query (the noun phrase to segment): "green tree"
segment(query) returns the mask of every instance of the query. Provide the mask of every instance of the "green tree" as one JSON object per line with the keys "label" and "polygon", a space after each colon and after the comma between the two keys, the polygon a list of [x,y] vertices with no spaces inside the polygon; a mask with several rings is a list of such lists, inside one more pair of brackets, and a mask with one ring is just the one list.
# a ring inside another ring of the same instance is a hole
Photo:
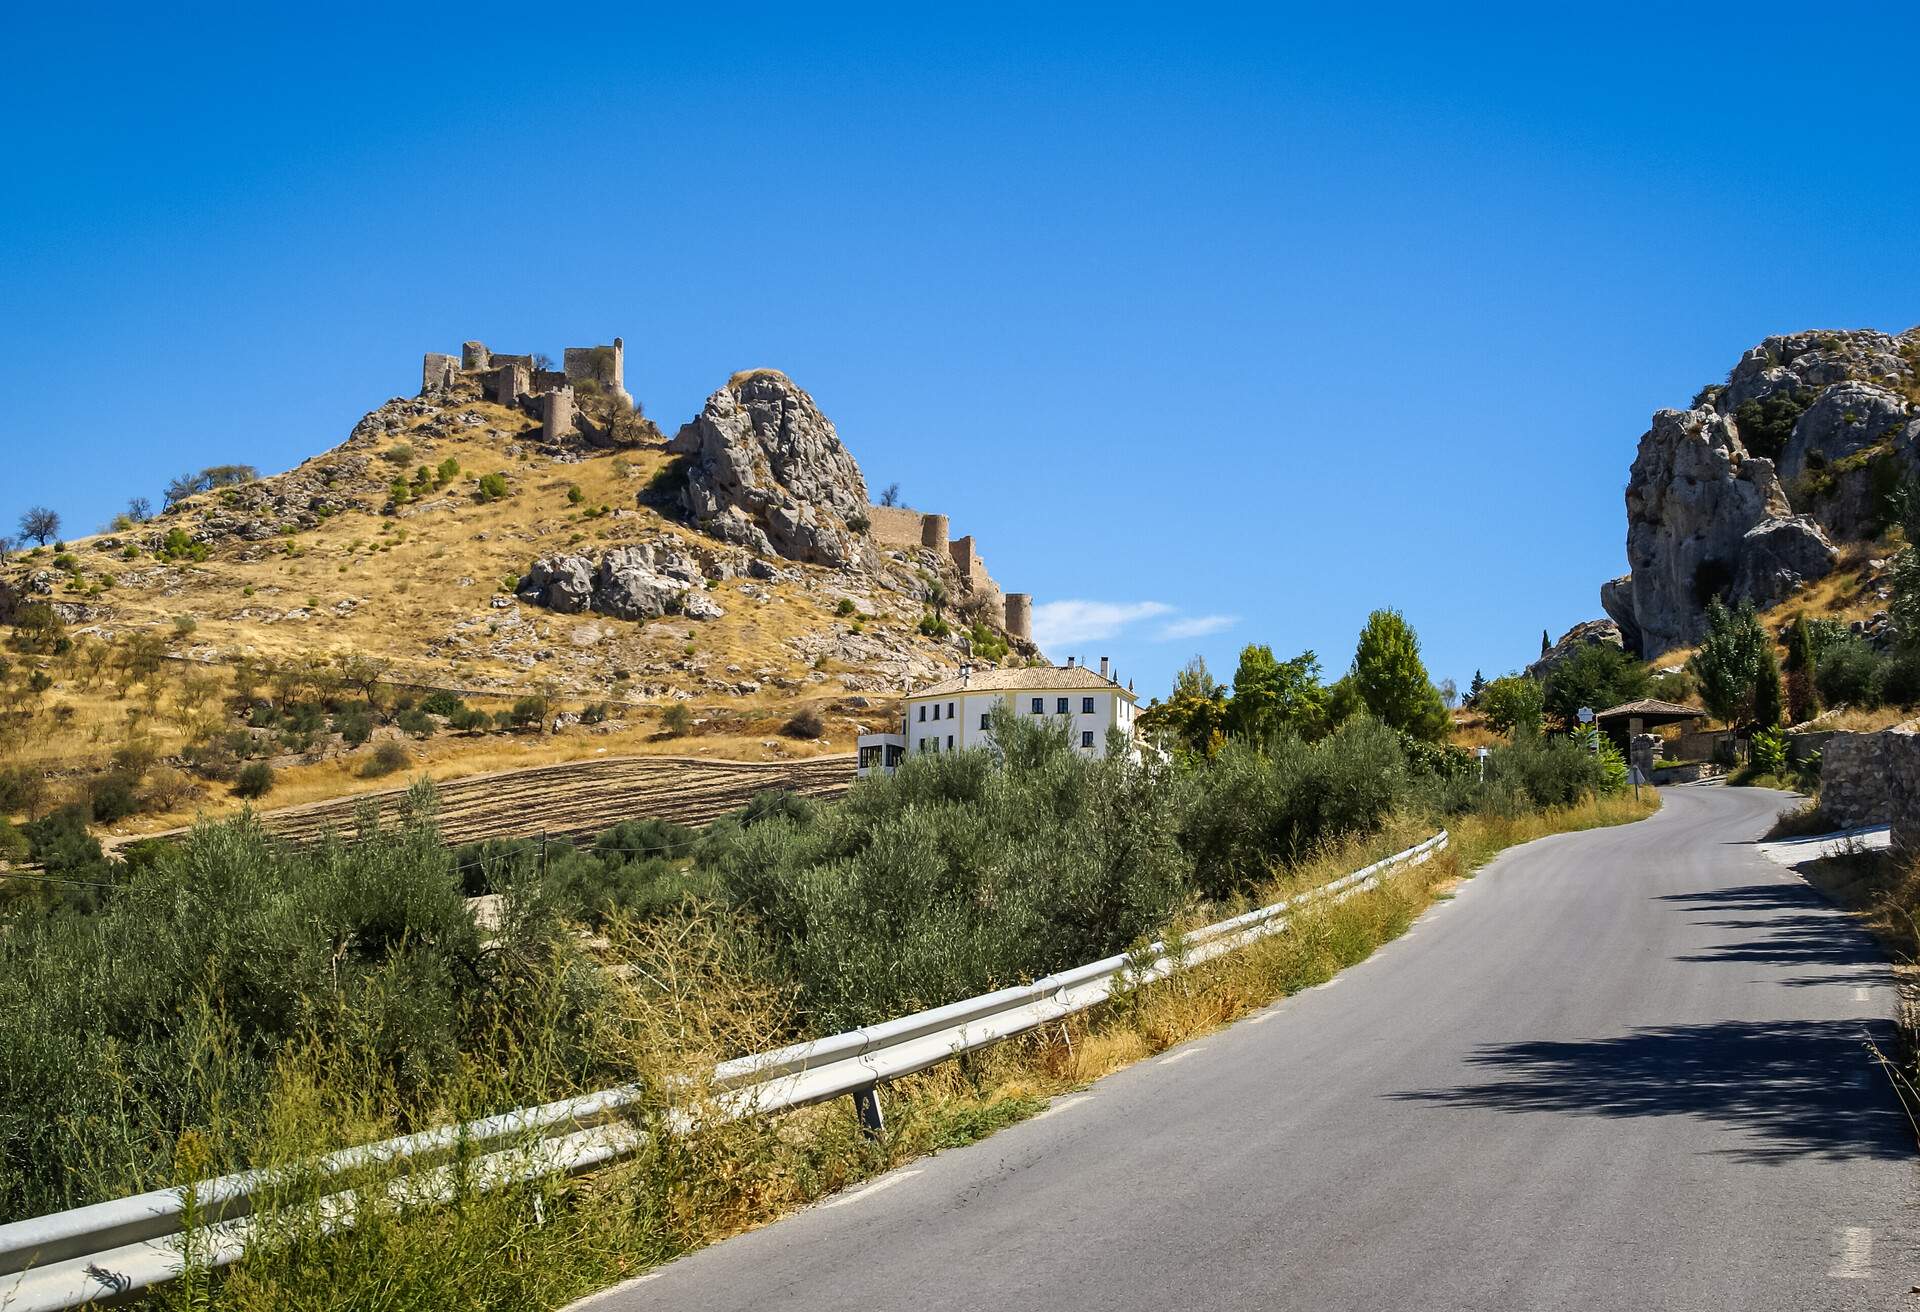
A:
{"label": "green tree", "polygon": [[1545,657],[1550,651],[1552,646],[1548,630],[1543,629],[1541,639],[1540,654]]}
{"label": "green tree", "polygon": [[1320,664],[1311,649],[1286,662],[1276,660],[1269,645],[1257,644],[1244,647],[1235,676],[1227,716],[1229,729],[1258,746],[1283,727],[1310,741],[1326,733],[1326,695],[1320,681]]}
{"label": "green tree", "polygon": [[1890,498],[1908,544],[1893,558],[1888,573],[1893,595],[1889,608],[1896,640],[1899,646],[1908,651],[1920,650],[1920,551],[1915,544],[1920,544],[1920,484],[1909,477]]}
{"label": "green tree", "polygon": [[1214,680],[1203,658],[1196,654],[1177,674],[1172,692],[1167,702],[1150,705],[1141,715],[1140,726],[1144,733],[1165,739],[1169,748],[1203,758],[1211,757],[1224,742],[1228,724],[1228,705],[1225,687]]}
{"label": "green tree", "polygon": [[1820,713],[1820,706],[1816,683],[1818,656],[1812,628],[1803,612],[1797,615],[1787,637],[1785,662],[1788,717],[1792,723],[1804,723]]}
{"label": "green tree", "polygon": [[1771,643],[1763,646],[1760,653],[1753,696],[1753,722],[1758,729],[1778,729],[1782,724],[1785,710],[1783,701],[1780,668]]}
{"label": "green tree", "polygon": [[1539,730],[1545,703],[1545,691],[1539,682],[1524,675],[1507,675],[1485,685],[1478,697],[1477,704],[1490,725],[1498,732],[1510,735],[1535,733]]}
{"label": "green tree", "polygon": [[1648,696],[1652,679],[1646,667],[1620,648],[1606,643],[1585,644],[1552,667],[1544,678],[1545,710],[1561,725],[1570,726],[1577,722],[1577,710],[1584,705],[1597,711]]}
{"label": "green tree", "polygon": [[1418,740],[1436,742],[1444,740],[1451,727],[1451,719],[1421,660],[1417,636],[1399,612],[1390,608],[1373,611],[1360,637],[1351,673],[1354,685],[1366,707],[1382,721]]}
{"label": "green tree", "polygon": [[1480,670],[1476,668],[1464,703],[1471,707],[1477,707],[1479,697],[1488,685]]}
{"label": "green tree", "polygon": [[1689,666],[1699,683],[1702,702],[1709,713],[1727,725],[1744,724],[1751,719],[1754,708],[1754,695],[1762,673],[1762,656],[1771,647],[1750,601],[1744,601],[1736,608],[1728,608],[1717,597],[1709,602],[1706,613],[1707,631]]}

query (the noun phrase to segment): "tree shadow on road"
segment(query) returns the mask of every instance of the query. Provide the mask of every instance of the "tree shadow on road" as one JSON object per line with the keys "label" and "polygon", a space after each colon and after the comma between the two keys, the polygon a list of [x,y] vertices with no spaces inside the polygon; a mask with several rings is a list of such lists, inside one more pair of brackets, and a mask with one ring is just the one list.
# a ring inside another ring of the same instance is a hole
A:
{"label": "tree shadow on road", "polygon": [[1738,962],[1796,966],[1884,966],[1884,957],[1869,936],[1807,886],[1782,883],[1717,889],[1699,893],[1671,894],[1657,900],[1695,911],[1744,913],[1743,918],[1702,919],[1694,922],[1702,927],[1738,931],[1740,936],[1708,945],[1703,951],[1677,957],[1678,961],[1706,963]]}
{"label": "tree shadow on road", "polygon": [[1617,1037],[1571,1042],[1539,1041],[1489,1046],[1467,1058],[1473,1065],[1503,1072],[1503,1077],[1484,1083],[1388,1095],[1398,1100],[1519,1112],[1550,1112],[1619,1118],[1687,1116],[1746,1134],[1749,1140],[1723,1150],[1751,1161],[1778,1162],[1799,1158],[1912,1158],[1914,1140],[1893,1092],[1865,1046],[1869,1037],[1885,1049],[1891,1041],[1891,1028],[1846,1021],[1726,1021],[1707,1024],[1642,1028]]}

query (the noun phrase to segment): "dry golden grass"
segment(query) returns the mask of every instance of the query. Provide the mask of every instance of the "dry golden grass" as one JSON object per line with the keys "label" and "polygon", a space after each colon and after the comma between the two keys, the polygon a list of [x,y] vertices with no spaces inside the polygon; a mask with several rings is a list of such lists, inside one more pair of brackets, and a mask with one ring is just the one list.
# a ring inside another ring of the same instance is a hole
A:
{"label": "dry golden grass", "polygon": [[[697,546],[702,536],[639,503],[638,496],[668,458],[661,448],[630,449],[563,462],[522,441],[533,423],[517,412],[476,401],[466,406],[492,426],[435,436],[420,427],[318,456],[295,472],[335,471],[335,490],[381,507],[390,478],[452,458],[462,471],[450,484],[388,514],[349,511],[288,535],[252,544],[226,538],[204,562],[127,559],[104,541],[140,541],[222,505],[219,491],[192,497],[181,514],[128,532],[72,539],[80,584],[61,576],[52,600],[86,605],[98,612],[74,631],[120,648],[132,634],[157,635],[173,658],[146,684],[123,690],[52,661],[40,661],[56,679],[32,718],[0,747],[7,759],[61,778],[98,772],[118,747],[136,739],[168,758],[194,738],[187,689],[212,678],[227,697],[236,659],[312,660],[350,653],[387,662],[393,682],[457,690],[482,709],[497,710],[521,695],[547,694],[564,710],[604,701],[614,707],[609,725],[557,734],[442,736],[409,747],[418,770],[443,779],[606,756],[668,754],[748,761],[794,761],[849,751],[858,732],[892,722],[899,697],[886,671],[803,657],[796,641],[846,634],[857,620],[834,612],[842,595],[860,593],[876,613],[857,621],[867,635],[949,665],[958,655],[916,634],[920,602],[825,569],[785,565],[794,578],[773,582],[720,580],[710,593],[727,613],[714,621],[663,619],[642,624],[494,603],[535,557],[564,549],[591,551],[670,535]],[[358,772],[372,745],[342,758],[278,757],[274,805],[295,805],[387,786]],[[217,814],[238,806],[215,784],[202,797],[121,826],[128,833],[170,828],[205,808]],[[664,734],[659,714],[677,695],[691,695],[696,727],[683,739]],[[778,731],[803,706],[820,712],[828,726],[822,741],[795,740]],[[865,691],[869,707],[849,709],[843,675],[886,679],[889,691]],[[476,477],[504,472],[512,495],[483,505],[472,495]],[[15,577],[49,565],[49,551],[16,560]],[[413,448],[404,467],[380,457],[398,439]]]}

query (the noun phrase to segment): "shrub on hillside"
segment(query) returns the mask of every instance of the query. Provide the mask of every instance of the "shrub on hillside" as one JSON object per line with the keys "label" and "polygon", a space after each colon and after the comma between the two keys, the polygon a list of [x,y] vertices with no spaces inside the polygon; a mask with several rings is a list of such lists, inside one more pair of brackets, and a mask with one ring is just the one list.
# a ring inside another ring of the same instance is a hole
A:
{"label": "shrub on hillside", "polygon": [[16,814],[31,815],[39,810],[45,794],[45,778],[39,770],[23,765],[0,766],[0,814]]}
{"label": "shrub on hillside", "polygon": [[782,725],[782,733],[786,736],[804,740],[813,740],[821,738],[826,733],[826,723],[817,708],[807,707],[796,712]]}
{"label": "shrub on hillside", "polygon": [[1818,650],[1814,681],[1820,700],[1828,706],[1852,706],[1870,708],[1879,704],[1878,672],[1882,659],[1868,641],[1849,635],[1836,641],[1830,641]]}
{"label": "shrub on hillside", "polygon": [[436,690],[421,701],[418,709],[424,713],[449,719],[463,709],[464,704],[460,697],[450,691]]}
{"label": "shrub on hillside", "polygon": [[275,772],[266,762],[252,762],[241,768],[236,775],[232,790],[238,796],[249,799],[256,799],[266,796],[276,784]]}
{"label": "shrub on hillside", "polygon": [[406,768],[411,758],[405,746],[396,740],[387,740],[378,745],[361,767],[362,777],[382,777]]}

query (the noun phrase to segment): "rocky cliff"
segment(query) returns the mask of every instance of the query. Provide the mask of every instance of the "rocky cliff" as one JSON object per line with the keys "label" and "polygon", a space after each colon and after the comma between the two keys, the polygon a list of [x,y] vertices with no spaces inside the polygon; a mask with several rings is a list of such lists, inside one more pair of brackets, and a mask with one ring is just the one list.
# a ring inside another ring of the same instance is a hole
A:
{"label": "rocky cliff", "polygon": [[857,534],[848,524],[863,522],[868,508],[867,490],[859,467],[810,396],[778,371],[762,370],[737,375],[708,398],[700,414],[681,428],[666,449],[685,462],[681,505],[702,532],[758,553],[839,568],[857,564],[862,554]]}
{"label": "rocky cliff", "polygon": [[1628,574],[1603,585],[1600,598],[1628,647],[1650,658],[1694,642],[1702,634],[1705,607],[1713,597],[1771,607],[1834,567],[1837,543],[1877,537],[1890,523],[1892,495],[1904,477],[1920,467],[1920,327],[1895,336],[1873,331],[1813,332],[1768,338],[1743,356],[1724,383],[1703,389],[1687,410],[1659,410],[1640,442],[1626,492]]}

